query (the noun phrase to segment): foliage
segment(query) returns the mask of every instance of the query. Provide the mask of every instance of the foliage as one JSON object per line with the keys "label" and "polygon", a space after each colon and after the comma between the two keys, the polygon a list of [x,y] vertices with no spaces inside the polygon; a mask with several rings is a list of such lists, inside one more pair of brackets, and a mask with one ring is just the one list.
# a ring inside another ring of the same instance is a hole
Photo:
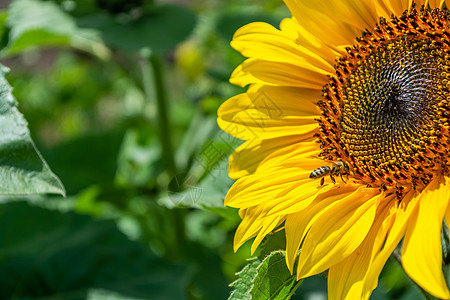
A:
{"label": "foliage", "polygon": [[[128,297],[158,299],[183,299],[187,281],[188,269],[184,266],[169,263],[159,258],[144,246],[130,241],[120,232],[112,221],[98,220],[71,212],[64,213],[31,206],[23,202],[0,205],[1,244],[0,259],[0,298],[9,299],[17,296],[34,298],[45,297],[55,297],[62,292],[66,295],[67,299],[84,299],[97,290],[111,291]],[[11,234],[10,226],[16,228],[15,234]]]}
{"label": "foliage", "polygon": [[46,163],[37,151],[30,137],[26,122],[16,108],[17,103],[11,93],[11,89],[4,77],[5,72],[5,68],[0,70],[0,101],[1,105],[0,110],[0,152],[1,156],[0,179],[0,193],[6,195],[15,195],[35,193],[54,193],[65,194],[64,188],[58,179],[50,170]]}
{"label": "foliage", "polygon": [[[225,99],[243,91],[227,83],[231,72],[244,59],[229,46],[233,32],[242,25],[254,21],[265,21],[276,25],[289,13],[279,0],[245,1],[195,0],[183,5],[182,1],[122,0],[12,0],[8,8],[0,11],[1,63],[9,67],[0,69],[0,183],[0,298],[27,299],[227,299],[316,299],[325,295],[324,276],[305,280],[294,295],[300,283],[285,267],[283,230],[269,237],[257,256],[248,261],[249,245],[234,254],[231,240],[240,218],[236,210],[223,207],[223,198],[233,182],[227,175],[227,157],[241,142],[219,130],[216,121],[216,110]],[[417,296],[417,292],[393,261],[388,265],[373,299],[404,299]]]}
{"label": "foliage", "polygon": [[290,299],[295,291],[303,280],[297,281],[295,275],[291,274],[286,265],[284,252],[279,250],[272,251],[281,247],[285,244],[284,235],[279,232],[267,240],[264,244],[258,257],[251,259],[244,269],[236,274],[240,277],[230,285],[235,289],[230,296],[228,300],[247,299],[270,299],[277,300]]}

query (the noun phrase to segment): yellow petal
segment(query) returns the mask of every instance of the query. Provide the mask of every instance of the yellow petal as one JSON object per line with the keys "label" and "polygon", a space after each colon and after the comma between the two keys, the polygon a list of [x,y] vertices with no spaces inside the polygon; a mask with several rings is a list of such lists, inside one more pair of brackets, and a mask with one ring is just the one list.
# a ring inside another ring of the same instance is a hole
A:
{"label": "yellow petal", "polygon": [[[382,247],[373,259],[372,263],[368,269],[363,288],[363,297],[368,298],[373,290],[376,288],[378,282],[378,278],[387,260],[398,244],[405,233],[407,224],[409,219],[413,213],[419,201],[415,191],[411,190],[400,202],[396,201],[393,201],[394,205],[390,207],[389,217],[395,212],[395,218],[384,241],[379,239],[380,246],[376,246],[376,248]],[[389,227],[387,221],[386,226]]]}
{"label": "yellow petal", "polygon": [[[305,0],[297,0],[298,5],[303,8],[308,8],[311,10],[319,11],[335,22],[341,25],[343,29],[350,32],[357,31],[358,33],[366,28],[372,28],[378,20],[378,15],[377,15],[373,5],[373,1],[366,1],[344,0],[339,1],[317,0],[313,2]],[[327,19],[323,19],[318,22],[326,23],[324,25],[333,24]],[[345,28],[348,23],[353,28]]]}
{"label": "yellow petal", "polygon": [[294,18],[284,18],[280,24],[281,31],[290,38],[296,41],[296,43],[309,50],[315,53],[324,59],[330,64],[333,65],[337,55],[346,53],[344,51],[339,51],[336,49],[340,46],[326,45],[320,38],[311,33],[298,23],[298,21]]}
{"label": "yellow petal", "polygon": [[[376,3],[377,8],[377,13],[379,13],[381,17],[389,18],[391,14],[393,14],[397,16],[401,15],[404,11],[411,8],[413,0],[377,0]],[[417,5],[417,7],[419,7],[423,4],[424,0],[417,0],[419,1],[415,1]]]}
{"label": "yellow petal", "polygon": [[375,215],[378,203],[383,195],[376,196],[379,190],[362,187],[360,191],[351,195],[332,205],[327,206],[312,225],[303,242],[302,250],[300,254],[297,272],[297,277],[302,278],[323,272],[332,266],[338,263],[350,255],[359,246],[366,236],[373,222]]}
{"label": "yellow petal", "polygon": [[360,34],[362,29],[355,26],[349,26],[347,20],[343,20],[345,13],[346,5],[337,1],[315,0],[317,1],[301,0],[285,0],[286,4],[295,18],[296,18],[302,28],[318,38],[327,46],[334,45],[350,45],[354,43],[355,38]]}
{"label": "yellow petal", "polygon": [[311,89],[295,87],[285,87],[261,85],[252,85],[247,92],[247,93],[253,104],[253,105],[266,112],[273,118],[286,117],[288,118],[296,116],[314,116],[319,117],[321,112],[317,105],[317,101],[322,98],[322,91],[317,89]]}
{"label": "yellow petal", "polygon": [[243,87],[247,86],[250,83],[256,83],[260,81],[256,78],[256,77],[249,73],[245,72],[244,73],[243,66],[242,64],[237,67],[236,68],[233,72],[230,79],[230,83]]}
{"label": "yellow petal", "polygon": [[[330,191],[340,194],[340,189],[345,185],[341,183],[333,184],[332,183],[328,184],[320,185],[318,180],[312,180],[310,179],[297,189],[292,190],[284,197],[284,201],[279,201],[273,204],[270,210],[268,210],[268,214],[283,215],[292,214],[303,210],[309,207],[316,197],[323,193]],[[298,196],[300,193],[301,197]]]}
{"label": "yellow petal", "polygon": [[251,247],[251,254],[253,255],[257,248],[264,238],[265,237],[270,233],[279,225],[284,222],[285,218],[280,216],[272,216],[264,219],[264,223],[262,228],[259,231]]}
{"label": "yellow petal", "polygon": [[234,239],[234,251],[236,252],[238,248],[244,244],[248,240],[256,236],[251,248],[251,255],[255,252],[258,246],[266,235],[270,233],[285,220],[285,216],[266,216],[264,212],[265,209],[264,206],[257,206],[251,207],[240,211],[243,211],[242,217],[242,221],[238,227]]}
{"label": "yellow petal", "polygon": [[[299,201],[304,198],[306,198],[317,192],[317,183],[308,178],[311,171],[303,170],[299,168],[291,168],[287,169],[281,169],[276,172],[261,172],[241,178],[235,182],[229,191],[225,199],[225,205],[238,208],[245,208],[265,203],[267,205],[269,204],[274,205],[277,203],[288,201]],[[268,178],[272,178],[269,184]]]}
{"label": "yellow petal", "polygon": [[310,156],[319,151],[316,142],[305,141],[284,147],[270,154],[261,162],[254,174],[240,178],[236,181],[230,189],[225,199],[225,205],[233,207],[244,208],[264,203],[273,205],[267,209],[270,209],[281,203],[285,203],[289,206],[318,192],[320,188],[327,189],[332,187],[319,187],[319,182],[308,177],[312,171],[326,163],[322,160]]}
{"label": "yellow petal", "polygon": [[438,0],[426,0],[425,3],[425,5],[430,5],[431,8],[442,8],[443,4],[446,2],[450,2],[450,1]]}
{"label": "yellow petal", "polygon": [[235,179],[254,173],[259,164],[270,154],[293,144],[297,144],[303,140],[307,140],[312,138],[310,134],[305,135],[301,135],[289,136],[263,140],[250,140],[245,142],[241,145],[231,154],[228,166],[228,170],[230,178]]}
{"label": "yellow petal", "polygon": [[[303,197],[301,201],[296,201],[296,197],[291,197],[286,199],[286,201],[275,203],[272,207],[268,212],[268,214],[290,214],[298,212],[303,210],[310,206],[310,205],[318,195],[329,192],[329,196],[339,195],[343,192],[345,192],[341,189],[345,187],[354,188],[354,184],[348,183],[340,182],[338,178],[336,183],[332,183],[330,179],[327,178],[328,182],[327,182],[322,185],[320,184],[320,180],[310,179],[310,182],[305,183],[303,187],[305,195],[307,192],[309,197]],[[294,193],[297,191],[293,191],[290,193]],[[358,187],[361,185],[357,185]]]}
{"label": "yellow petal", "polygon": [[[361,245],[349,256],[341,262],[331,267],[328,273],[328,295],[329,299],[369,299],[371,292],[376,287],[379,275],[383,266],[400,240],[406,227],[407,218],[396,218],[398,203],[395,198],[395,195],[390,195],[383,199],[378,207],[374,223]],[[408,201],[405,196],[404,201]],[[375,278],[375,283],[371,280]]]}
{"label": "yellow petal", "polygon": [[448,177],[438,176],[421,192],[419,205],[409,221],[403,244],[402,253],[402,263],[406,273],[411,278],[426,291],[432,295],[442,299],[450,299],[450,294],[442,272],[442,264],[441,231],[443,219],[448,206],[450,195],[450,180]]}
{"label": "yellow petal", "polygon": [[[230,82],[237,85],[244,86],[251,84],[262,84],[280,86],[290,86],[317,89],[321,89],[324,84],[328,81],[326,76],[330,73],[320,68],[314,68],[308,65],[300,66],[288,63],[267,61],[253,58],[249,58],[242,63],[231,75]],[[247,76],[248,73],[252,76]]]}
{"label": "yellow petal", "polygon": [[237,50],[243,55],[247,57],[257,58],[263,60],[287,63],[315,71],[321,69],[331,74],[334,70],[333,65],[312,51],[295,43],[295,40],[269,24],[260,22],[256,22],[244,26],[237,30],[230,45]]}
{"label": "yellow petal", "polygon": [[278,170],[288,168],[299,168],[306,172],[306,176],[301,178],[309,178],[310,173],[317,168],[328,163],[323,160],[316,157],[321,151],[316,142],[313,138],[309,139],[309,138],[300,142],[292,144],[275,151],[269,155],[262,161],[258,167],[258,172],[278,172]]}
{"label": "yellow petal", "polygon": [[236,252],[238,248],[244,244],[248,240],[256,236],[259,231],[262,227],[264,223],[264,219],[261,215],[262,207],[252,207],[245,209],[239,211],[242,212],[241,216],[242,220],[237,229],[234,238],[234,251]]}
{"label": "yellow petal", "polygon": [[445,219],[447,226],[450,226],[450,204],[447,208],[447,209],[445,213]]}
{"label": "yellow petal", "polygon": [[419,197],[414,197],[415,191],[410,191],[400,202],[395,200],[393,195],[382,200],[388,205],[380,205],[381,209],[377,213],[374,224],[364,240],[356,251],[340,263],[330,268],[328,280],[329,299],[369,299],[370,295],[377,285],[379,275],[387,260],[400,241],[406,229],[407,224],[419,201]]}
{"label": "yellow petal", "polygon": [[300,135],[315,131],[319,127],[316,120],[317,116],[301,111],[294,111],[289,107],[285,107],[286,102],[281,101],[278,103],[267,98],[262,93],[260,98],[252,101],[247,94],[239,94],[223,103],[218,111],[218,125],[225,131],[231,135],[240,139],[246,140],[261,139],[267,139],[290,135]]}
{"label": "yellow petal", "polygon": [[330,205],[332,205],[345,198],[356,191],[358,187],[352,186],[343,186],[342,188],[338,189],[340,193],[336,193],[335,191],[320,191],[315,197],[310,205],[302,211],[288,215],[285,223],[286,243],[286,257],[287,265],[292,274],[294,265],[301,242],[311,226],[318,217],[320,212]]}
{"label": "yellow petal", "polygon": [[360,29],[371,28],[379,21],[379,15],[377,15],[374,5],[374,1],[360,1],[349,0],[340,2],[339,7],[342,11],[341,16],[341,20],[347,22]]}
{"label": "yellow petal", "polygon": [[[244,177],[236,181],[230,189],[224,201],[226,206],[241,208],[245,208],[258,205],[268,200],[276,199],[279,194],[303,184],[303,181],[297,184],[294,183],[300,179],[294,170],[289,170],[283,174],[280,174],[274,183],[268,184],[267,183],[264,175],[256,174]],[[261,184],[261,178],[263,181]]]}

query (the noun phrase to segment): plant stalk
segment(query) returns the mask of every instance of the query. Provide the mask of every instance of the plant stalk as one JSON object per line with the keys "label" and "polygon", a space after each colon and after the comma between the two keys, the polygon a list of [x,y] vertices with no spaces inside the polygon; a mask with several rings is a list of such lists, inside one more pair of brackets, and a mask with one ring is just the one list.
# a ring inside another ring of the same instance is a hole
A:
{"label": "plant stalk", "polygon": [[163,158],[166,165],[166,170],[169,176],[172,177],[176,175],[176,169],[174,157],[174,152],[171,137],[170,122],[168,112],[168,99],[164,83],[164,75],[161,60],[156,54],[152,54],[149,59],[153,72],[153,79],[157,108],[158,130],[163,152]]}
{"label": "plant stalk", "polygon": [[[156,98],[156,114],[158,131],[162,149],[162,157],[165,163],[166,172],[170,179],[174,177],[177,173],[177,171],[174,156],[174,151],[171,138],[172,134],[170,126],[169,111],[169,104],[166,87],[164,81],[164,71],[161,59],[157,54],[151,54],[149,60],[153,75],[151,79],[153,80],[154,97]],[[165,216],[172,219],[172,224],[174,224],[174,240],[170,241],[167,249],[168,255],[174,258],[178,258],[183,255],[183,250],[186,244],[185,227],[185,211],[178,209],[173,209]],[[149,82],[150,78],[145,81]]]}

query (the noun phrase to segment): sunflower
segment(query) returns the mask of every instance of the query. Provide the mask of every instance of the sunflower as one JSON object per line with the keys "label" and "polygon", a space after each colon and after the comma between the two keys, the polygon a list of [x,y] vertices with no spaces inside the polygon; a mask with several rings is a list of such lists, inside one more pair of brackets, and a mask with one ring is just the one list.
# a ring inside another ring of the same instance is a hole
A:
{"label": "sunflower", "polygon": [[248,88],[246,93],[235,96],[223,103],[218,112],[218,123],[223,130],[244,141],[232,154],[229,161],[229,176],[236,180],[226,196],[225,205],[238,208],[242,221],[236,231],[234,245],[235,250],[248,240],[254,238],[251,249],[253,253],[266,235],[279,228],[284,229],[286,237],[286,265],[300,279],[328,271],[328,298],[333,299],[368,299],[377,284],[380,272],[393,251],[400,248],[402,266],[407,274],[428,293],[441,299],[449,299],[450,295],[442,270],[441,232],[445,221],[450,221],[450,155],[450,13],[447,8],[450,4],[443,1],[376,0],[372,1],[348,0],[284,0],[293,16],[282,21],[278,29],[266,23],[252,23],[238,29],[230,45],[247,58],[232,74],[230,82]]}

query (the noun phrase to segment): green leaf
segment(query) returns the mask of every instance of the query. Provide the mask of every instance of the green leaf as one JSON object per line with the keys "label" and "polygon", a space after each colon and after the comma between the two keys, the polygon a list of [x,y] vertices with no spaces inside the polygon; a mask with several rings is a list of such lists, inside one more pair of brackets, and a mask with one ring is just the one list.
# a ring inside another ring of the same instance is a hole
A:
{"label": "green leaf", "polygon": [[261,264],[257,268],[258,273],[253,282],[254,283],[250,292],[253,300],[262,299],[260,300],[274,299],[285,300],[290,298],[300,283],[296,280],[296,275],[291,275],[286,265],[285,254],[281,251],[275,251],[265,258]]}
{"label": "green leaf", "polygon": [[289,299],[301,283],[301,281],[297,281],[295,275],[291,275],[286,265],[285,256],[282,251],[274,251],[261,261],[257,258],[250,259],[247,265],[237,274],[239,278],[229,285],[235,288],[228,300],[265,300],[269,299],[276,300],[284,300]]}
{"label": "green leaf", "polygon": [[71,46],[81,50],[89,52],[105,60],[109,55],[109,51],[103,44],[95,32],[91,30],[81,29],[76,26],[75,22],[69,15],[65,13],[54,3],[50,1],[28,0],[15,0],[10,5],[6,22],[7,25],[10,29],[9,41],[6,48],[2,52],[3,56],[15,55],[32,47],[41,46]]}
{"label": "green leaf", "polygon": [[105,290],[101,289],[90,289],[86,297],[86,300],[142,300],[142,298],[134,298],[136,297],[131,298],[128,296],[115,292]]}
{"label": "green leaf", "polygon": [[185,292],[189,273],[186,267],[166,262],[155,255],[145,246],[129,240],[120,232],[112,221],[101,221],[73,213],[62,213],[32,206],[22,202],[11,202],[0,206],[0,299],[7,299],[128,299],[185,299]]}
{"label": "green leaf", "polygon": [[250,292],[253,285],[253,281],[258,273],[257,268],[261,262],[256,258],[251,258],[249,262],[241,271],[237,273],[238,279],[230,284],[230,288],[231,287],[235,288],[228,299],[230,300],[248,300],[252,299]]}
{"label": "green leaf", "polygon": [[13,195],[43,193],[54,193],[64,195],[65,193],[64,188],[59,180],[51,171],[47,164],[37,150],[32,140],[25,120],[17,108],[17,103],[11,92],[11,88],[5,78],[6,68],[0,65],[0,171],[0,194],[8,195]]}
{"label": "green leaf", "polygon": [[94,15],[79,20],[78,24],[83,27],[94,28],[100,31],[104,40],[110,47],[121,50],[131,52],[137,52],[145,48],[148,48],[157,53],[163,53],[174,48],[179,43],[188,37],[195,25],[195,14],[183,6],[177,5],[154,5],[147,11],[137,18],[124,19],[107,14],[102,14]]}

